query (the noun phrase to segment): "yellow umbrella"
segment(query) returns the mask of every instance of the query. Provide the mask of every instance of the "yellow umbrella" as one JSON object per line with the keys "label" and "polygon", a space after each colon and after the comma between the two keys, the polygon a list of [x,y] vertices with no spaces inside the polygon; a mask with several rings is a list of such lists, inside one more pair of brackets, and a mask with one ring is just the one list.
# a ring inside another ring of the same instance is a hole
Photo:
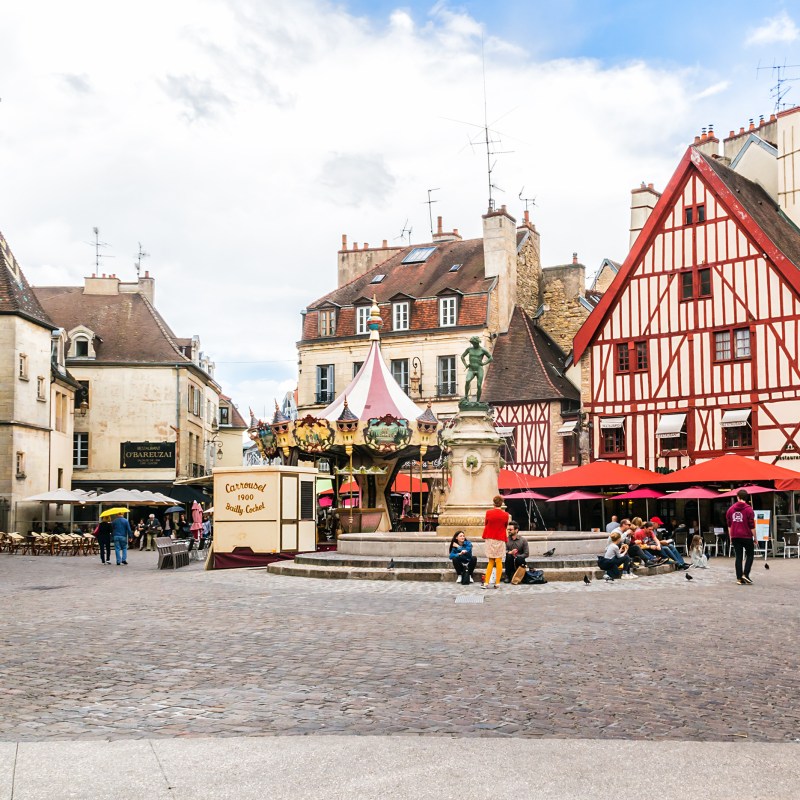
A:
{"label": "yellow umbrella", "polygon": [[102,518],[110,516],[114,516],[129,513],[129,509],[124,507],[115,507],[104,511],[99,515],[101,519]]}

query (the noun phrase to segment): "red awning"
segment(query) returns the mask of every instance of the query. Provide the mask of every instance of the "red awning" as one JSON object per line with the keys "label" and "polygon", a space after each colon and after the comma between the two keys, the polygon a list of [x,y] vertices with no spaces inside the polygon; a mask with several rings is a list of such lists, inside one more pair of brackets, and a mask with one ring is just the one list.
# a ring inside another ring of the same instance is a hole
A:
{"label": "red awning", "polygon": [[[339,494],[350,494],[348,493],[358,494],[360,490],[358,483],[355,481],[350,481],[342,484],[339,488]],[[329,495],[333,495],[334,491],[332,488],[319,493],[320,496]]]}
{"label": "red awning", "polygon": [[658,481],[662,476],[654,472],[603,460],[597,460],[582,466],[556,473],[544,478],[537,479],[528,485],[537,490],[545,488],[572,488],[624,486],[650,484]]}
{"label": "red awning", "polygon": [[778,481],[789,484],[793,482],[800,488],[800,473],[766,462],[734,454],[726,454],[719,457],[693,465],[666,475],[660,475],[657,480],[650,483],[667,484],[702,483],[725,484],[744,484],[759,481],[775,481],[776,488],[788,490],[792,489],[792,485],[779,486]]}
{"label": "red awning", "polygon": [[428,492],[428,486],[426,482],[421,482],[418,477],[409,476],[407,473],[399,472],[392,486],[391,491],[395,493],[420,493],[420,485],[423,492]]}

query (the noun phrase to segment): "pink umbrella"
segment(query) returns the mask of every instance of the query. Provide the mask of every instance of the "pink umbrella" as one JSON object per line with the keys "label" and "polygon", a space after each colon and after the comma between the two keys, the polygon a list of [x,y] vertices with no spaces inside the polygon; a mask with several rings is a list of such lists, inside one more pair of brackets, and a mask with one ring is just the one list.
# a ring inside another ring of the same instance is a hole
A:
{"label": "pink umbrella", "polygon": [[646,515],[649,519],[649,499],[657,499],[662,498],[665,496],[664,492],[655,490],[645,487],[641,487],[631,491],[615,496],[614,499],[646,499]]}
{"label": "pink umbrella", "polygon": [[333,503],[333,498],[329,496],[320,496],[318,499],[318,503],[321,508],[330,507]]}
{"label": "pink umbrella", "polygon": [[[545,495],[529,490],[524,490],[511,493],[504,496],[504,499],[527,500],[548,500],[549,498]],[[528,519],[528,529],[531,530],[531,504],[527,502],[526,507]]]}
{"label": "pink umbrella", "polygon": [[192,522],[189,529],[193,532],[195,539],[199,539],[199,533],[202,529],[202,517],[203,515],[202,508],[196,500],[192,502],[191,512]]}
{"label": "pink umbrella", "polygon": [[719,495],[721,497],[735,497],[742,488],[750,494],[771,493],[777,490],[773,488],[760,486],[758,485],[746,485],[737,489],[733,489],[727,492],[725,492]]}
{"label": "pink umbrella", "polygon": [[579,529],[582,529],[582,525],[580,500],[603,499],[603,495],[595,493],[582,491],[583,490],[576,490],[571,492],[548,499],[547,502],[570,501],[578,501]]}
{"label": "pink umbrella", "polygon": [[721,496],[719,492],[699,486],[694,486],[664,495],[666,499],[697,499],[698,525],[700,522],[700,499],[714,499]]}

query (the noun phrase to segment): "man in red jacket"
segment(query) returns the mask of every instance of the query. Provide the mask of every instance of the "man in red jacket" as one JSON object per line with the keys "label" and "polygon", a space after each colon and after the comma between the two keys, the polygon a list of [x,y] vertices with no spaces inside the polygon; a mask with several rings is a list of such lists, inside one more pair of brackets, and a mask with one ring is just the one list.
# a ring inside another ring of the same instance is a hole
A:
{"label": "man in red jacket", "polygon": [[[749,496],[745,489],[740,489],[737,494],[738,500],[726,511],[726,518],[731,543],[735,551],[735,564],[737,583],[741,585],[752,585],[752,581],[749,576],[754,557],[755,527],[755,518],[753,509],[748,503]],[[742,562],[745,552],[746,558],[743,568]]]}
{"label": "man in red jacket", "polygon": [[482,537],[484,541],[485,553],[488,559],[488,563],[482,588],[486,589],[489,585],[493,569],[496,573],[494,586],[496,590],[502,577],[503,563],[506,553],[507,525],[511,515],[502,510],[503,500],[502,496],[498,495],[493,498],[493,507],[486,512],[485,519],[485,525]]}

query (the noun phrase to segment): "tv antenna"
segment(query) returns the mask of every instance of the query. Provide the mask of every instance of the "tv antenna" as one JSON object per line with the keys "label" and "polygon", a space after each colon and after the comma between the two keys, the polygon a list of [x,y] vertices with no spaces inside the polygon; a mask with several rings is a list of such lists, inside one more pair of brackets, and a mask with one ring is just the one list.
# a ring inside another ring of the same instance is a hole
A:
{"label": "tv antenna", "polygon": [[407,218],[401,231],[400,235],[396,236],[394,240],[407,238],[408,244],[411,245],[411,235],[414,228],[408,227],[409,218]]}
{"label": "tv antenna", "polygon": [[99,272],[100,259],[105,258],[114,258],[114,256],[101,253],[99,248],[110,247],[109,243],[100,241],[99,234],[99,228],[95,226],[92,229],[95,237],[95,241],[87,244],[89,244],[95,248],[95,274],[96,276]]}
{"label": "tv antenna", "polygon": [[786,70],[796,69],[800,68],[800,64],[786,64],[784,59],[783,65],[776,65],[775,63],[770,67],[763,67],[759,64],[757,68],[757,75],[762,71],[767,70],[771,71],[776,82],[770,89],[770,97],[775,100],[774,112],[777,113],[793,105],[782,102],[792,87],[784,85],[799,80],[800,76],[796,77],[786,77]]}
{"label": "tv antenna", "polygon": [[150,254],[144,251],[143,252],[141,241],[138,244],[138,250],[137,259],[135,263],[135,267],[137,276],[137,281],[140,276],[141,268],[141,263],[142,259],[150,256]]}
{"label": "tv antenna", "polygon": [[431,242],[434,236],[432,220],[432,204],[440,201],[436,200],[432,200],[431,196],[432,192],[439,191],[439,188],[427,189],[428,199],[426,203],[429,207],[429,220],[430,224]]}
{"label": "tv antenna", "polygon": [[525,203],[525,211],[529,211],[529,206],[536,206],[536,196],[531,198],[523,197],[524,185],[520,191],[518,196],[521,201]]}

